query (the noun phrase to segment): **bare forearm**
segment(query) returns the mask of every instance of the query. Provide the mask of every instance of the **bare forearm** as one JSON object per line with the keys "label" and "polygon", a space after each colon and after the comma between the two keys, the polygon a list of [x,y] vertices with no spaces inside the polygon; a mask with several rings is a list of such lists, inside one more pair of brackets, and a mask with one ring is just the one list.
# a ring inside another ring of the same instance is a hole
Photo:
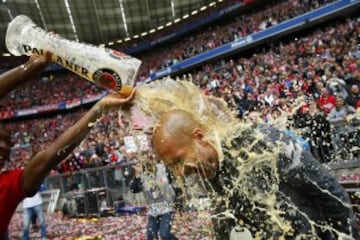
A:
{"label": "bare forearm", "polygon": [[29,61],[24,64],[6,72],[1,75],[0,76],[0,99],[6,96],[9,92],[13,90],[22,84],[31,80],[47,65],[43,62],[39,61],[35,61],[29,62]]}
{"label": "bare forearm", "polygon": [[68,156],[74,149],[81,142],[91,129],[94,124],[95,124],[96,120],[100,118],[104,111],[106,111],[115,107],[118,107],[129,102],[135,97],[135,88],[130,95],[125,98],[121,94],[113,93],[109,94],[94,105],[80,120],[61,135],[45,150],[40,152],[33,157],[27,166],[24,171],[24,184],[25,190],[29,195],[36,191],[52,168],[53,168]]}
{"label": "bare forearm", "polygon": [[46,150],[42,151],[35,155],[24,170],[25,186],[27,193],[31,193],[36,191],[50,171],[70,154],[75,148],[81,142],[91,129],[93,127],[91,126],[101,115],[101,110],[99,106],[95,105],[92,109],[85,114],[76,124],[72,126],[65,132],[56,139]]}
{"label": "bare forearm", "polygon": [[85,114],[75,125],[71,126],[68,130],[58,137],[56,141],[46,150],[48,156],[52,161],[49,162],[49,167],[52,168],[55,166],[72,152],[77,145],[82,141],[91,129],[93,124],[95,124],[96,120],[101,117],[101,110],[99,106],[95,105],[92,109]]}

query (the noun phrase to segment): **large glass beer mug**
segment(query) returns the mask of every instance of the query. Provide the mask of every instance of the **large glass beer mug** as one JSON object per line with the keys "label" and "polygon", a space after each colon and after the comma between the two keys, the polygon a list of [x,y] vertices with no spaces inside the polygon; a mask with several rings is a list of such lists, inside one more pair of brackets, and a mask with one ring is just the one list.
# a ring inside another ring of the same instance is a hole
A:
{"label": "large glass beer mug", "polygon": [[86,79],[98,85],[111,90],[116,91],[126,96],[130,94],[134,85],[137,73],[141,64],[141,61],[118,51],[106,48],[102,48],[92,45],[69,40],[45,31],[39,27],[28,17],[24,15],[19,15],[10,22],[6,34],[6,46],[9,52],[16,56],[38,54],[42,55],[49,51],[53,53],[52,62],[59,64]]}

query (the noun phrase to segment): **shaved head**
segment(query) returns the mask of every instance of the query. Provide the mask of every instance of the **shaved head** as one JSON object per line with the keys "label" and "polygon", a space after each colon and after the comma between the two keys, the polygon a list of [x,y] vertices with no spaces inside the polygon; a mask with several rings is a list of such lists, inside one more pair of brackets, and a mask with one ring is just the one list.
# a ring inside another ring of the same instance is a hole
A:
{"label": "shaved head", "polygon": [[214,148],[205,138],[206,133],[199,122],[195,120],[192,114],[182,110],[175,110],[163,115],[154,131],[153,138],[153,143],[155,151],[158,155],[169,167],[173,169],[176,175],[186,175],[199,170],[205,177],[213,176],[218,167],[218,154]]}
{"label": "shaved head", "polygon": [[[220,161],[224,160],[221,145],[221,140],[227,138],[232,131],[234,126],[238,122],[224,100],[207,96],[196,86],[191,81],[178,81],[168,78],[141,85],[137,89],[137,94],[132,104],[132,108],[137,108],[147,116],[148,121],[143,117],[139,118],[151,124],[139,124],[142,126],[148,126],[145,131],[151,130],[153,134],[153,148],[159,159],[163,160],[172,170],[177,169],[176,175],[184,175],[187,166],[195,166],[199,169],[206,169],[201,173],[205,176],[209,176],[216,171]],[[120,110],[127,116],[126,108]],[[132,116],[136,115],[134,110]]]}
{"label": "shaved head", "polygon": [[[193,141],[192,136],[193,130],[200,125],[193,119],[192,115],[184,111],[180,110],[175,110],[177,111],[172,111],[164,115],[156,126],[153,136],[154,149],[160,156],[164,156],[169,152],[182,147],[192,141]],[[172,164],[171,161],[167,163]]]}
{"label": "shaved head", "polygon": [[177,111],[172,111],[164,115],[160,120],[154,131],[154,141],[161,141],[157,143],[159,143],[176,137],[179,144],[188,140],[187,137],[190,137],[194,129],[200,127],[200,124],[194,120],[193,116],[189,113],[185,111],[181,110],[175,110]]}

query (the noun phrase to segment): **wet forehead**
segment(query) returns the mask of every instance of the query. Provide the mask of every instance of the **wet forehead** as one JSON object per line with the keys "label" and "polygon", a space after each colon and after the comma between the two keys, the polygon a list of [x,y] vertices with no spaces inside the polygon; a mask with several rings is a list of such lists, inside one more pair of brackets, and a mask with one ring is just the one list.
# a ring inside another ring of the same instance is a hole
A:
{"label": "wet forehead", "polygon": [[159,154],[165,154],[174,147],[174,142],[173,142],[171,137],[166,137],[162,131],[157,131],[153,136],[153,140],[155,149],[156,149]]}
{"label": "wet forehead", "polygon": [[165,146],[171,145],[180,146],[186,145],[190,140],[191,137],[178,129],[173,128],[168,126],[167,127],[159,126],[158,126],[155,131],[153,135],[153,139],[155,144]]}
{"label": "wet forehead", "polygon": [[171,135],[164,134],[163,132],[159,132],[156,134],[154,134],[154,147],[156,151],[157,154],[162,158],[168,159],[175,158],[181,153],[185,146],[184,145],[182,139],[180,142],[181,136],[177,136],[175,137]]}

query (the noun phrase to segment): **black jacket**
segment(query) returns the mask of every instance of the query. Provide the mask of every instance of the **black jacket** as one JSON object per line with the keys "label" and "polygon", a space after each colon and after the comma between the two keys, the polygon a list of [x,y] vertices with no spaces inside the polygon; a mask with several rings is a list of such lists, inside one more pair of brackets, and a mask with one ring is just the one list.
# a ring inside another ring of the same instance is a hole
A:
{"label": "black jacket", "polygon": [[[235,225],[239,224],[249,229],[254,237],[256,236],[261,239],[322,239],[327,240],[338,239],[336,231],[354,235],[358,239],[358,231],[355,226],[355,221],[348,195],[344,189],[339,183],[309,152],[305,151],[289,136],[277,130],[266,125],[262,125],[255,130],[249,129],[237,130],[236,137],[223,146],[225,158],[216,177],[210,181],[209,187],[213,192],[215,211],[214,226],[217,239],[229,239],[230,231]],[[265,135],[258,140],[255,132],[260,132]],[[326,226],[322,230],[321,226]]]}

